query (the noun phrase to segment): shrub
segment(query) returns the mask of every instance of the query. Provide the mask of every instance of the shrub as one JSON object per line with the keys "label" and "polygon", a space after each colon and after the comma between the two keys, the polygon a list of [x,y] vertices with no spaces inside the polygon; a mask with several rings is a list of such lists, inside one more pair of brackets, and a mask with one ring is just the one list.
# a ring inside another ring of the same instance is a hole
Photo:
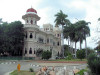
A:
{"label": "shrub", "polygon": [[89,55],[88,58],[88,65],[93,75],[100,75],[100,57],[98,57],[94,54],[93,53]]}
{"label": "shrub", "polygon": [[34,69],[32,68],[29,69],[30,72],[34,72]]}
{"label": "shrub", "polygon": [[84,72],[88,71],[84,69],[83,69],[81,70],[77,73],[74,75],[84,75]]}
{"label": "shrub", "polygon": [[68,60],[71,60],[73,57],[71,53],[69,53],[67,57],[64,59]]}
{"label": "shrub", "polygon": [[78,50],[76,56],[77,54],[77,58],[81,60],[85,58],[85,51],[83,50]]}
{"label": "shrub", "polygon": [[50,51],[46,50],[48,51],[43,51],[42,55],[42,59],[47,59],[47,61],[50,57],[51,59],[51,53],[52,55],[51,51]]}

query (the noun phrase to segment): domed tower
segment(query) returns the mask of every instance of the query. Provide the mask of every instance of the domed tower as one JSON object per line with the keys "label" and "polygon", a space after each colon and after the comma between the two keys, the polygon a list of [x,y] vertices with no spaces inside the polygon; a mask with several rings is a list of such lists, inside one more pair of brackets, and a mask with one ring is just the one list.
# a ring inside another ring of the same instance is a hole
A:
{"label": "domed tower", "polygon": [[37,34],[39,30],[39,26],[37,25],[37,21],[41,20],[39,19],[41,18],[37,15],[37,11],[35,9],[31,8],[29,8],[26,12],[26,14],[22,16],[22,19],[25,21],[24,28],[25,37],[24,42],[24,46],[23,55],[29,57],[35,57],[35,48],[34,50],[35,46],[35,42],[37,41]]}
{"label": "domed tower", "polygon": [[37,21],[41,20],[39,19],[41,18],[37,15],[37,11],[35,9],[31,8],[27,10],[25,15],[22,16],[22,17],[25,21],[25,25],[37,25]]}

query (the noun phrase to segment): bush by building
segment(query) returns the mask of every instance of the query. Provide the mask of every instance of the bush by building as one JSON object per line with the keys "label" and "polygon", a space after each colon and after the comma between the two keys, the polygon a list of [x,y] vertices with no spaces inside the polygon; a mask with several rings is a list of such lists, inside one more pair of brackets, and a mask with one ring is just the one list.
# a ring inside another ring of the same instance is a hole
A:
{"label": "bush by building", "polygon": [[78,50],[76,55],[78,59],[82,60],[83,59],[85,58],[85,51],[83,50]]}
{"label": "bush by building", "polygon": [[92,55],[91,53],[88,57],[88,65],[91,71],[92,75],[100,75],[100,57],[96,57],[98,56],[96,55],[92,53]]}
{"label": "bush by building", "polygon": [[52,55],[51,51],[50,51],[46,50],[48,51],[43,51],[42,55],[42,59],[47,59],[47,61],[50,57],[51,59],[51,53]]}

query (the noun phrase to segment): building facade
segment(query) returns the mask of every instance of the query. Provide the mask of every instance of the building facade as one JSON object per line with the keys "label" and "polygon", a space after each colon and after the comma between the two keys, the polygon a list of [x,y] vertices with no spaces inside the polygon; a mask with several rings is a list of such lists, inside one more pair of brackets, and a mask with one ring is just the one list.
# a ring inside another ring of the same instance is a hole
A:
{"label": "building facade", "polygon": [[35,9],[31,8],[27,10],[25,15],[22,16],[22,18],[25,22],[24,27],[24,31],[25,35],[24,42],[23,55],[27,57],[38,57],[42,55],[37,53],[40,53],[44,51],[44,50],[48,50],[52,52],[52,58],[55,58],[61,51],[61,29],[58,27],[53,27],[53,25],[49,24],[43,24],[43,28],[41,28],[37,25],[37,21],[41,20],[39,19],[41,18],[37,15],[37,11]]}

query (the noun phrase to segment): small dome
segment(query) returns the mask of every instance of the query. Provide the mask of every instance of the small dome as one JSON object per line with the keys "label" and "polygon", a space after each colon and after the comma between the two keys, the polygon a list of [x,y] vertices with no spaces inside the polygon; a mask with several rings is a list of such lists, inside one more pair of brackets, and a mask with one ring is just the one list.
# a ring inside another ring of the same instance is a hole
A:
{"label": "small dome", "polygon": [[37,11],[35,9],[31,8],[30,8],[25,12],[32,12],[37,13]]}

